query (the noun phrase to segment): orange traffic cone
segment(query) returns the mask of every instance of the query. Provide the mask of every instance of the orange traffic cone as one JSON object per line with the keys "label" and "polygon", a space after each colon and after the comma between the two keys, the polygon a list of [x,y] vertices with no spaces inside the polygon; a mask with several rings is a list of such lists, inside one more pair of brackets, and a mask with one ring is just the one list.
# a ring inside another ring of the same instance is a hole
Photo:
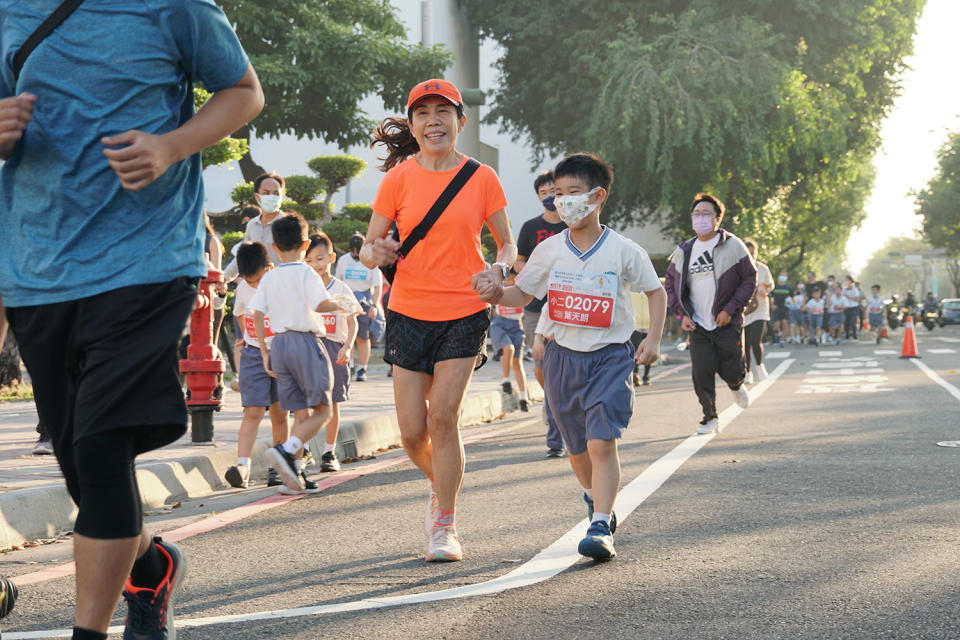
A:
{"label": "orange traffic cone", "polygon": [[918,354],[912,316],[911,315],[907,315],[904,327],[904,337],[902,351],[900,358],[920,358]]}
{"label": "orange traffic cone", "polygon": [[879,330],[879,336],[877,336],[881,339],[889,339],[889,331],[887,327],[888,326],[882,326]]}
{"label": "orange traffic cone", "polygon": [[862,331],[869,331],[871,328],[868,318],[864,318],[862,322]]}

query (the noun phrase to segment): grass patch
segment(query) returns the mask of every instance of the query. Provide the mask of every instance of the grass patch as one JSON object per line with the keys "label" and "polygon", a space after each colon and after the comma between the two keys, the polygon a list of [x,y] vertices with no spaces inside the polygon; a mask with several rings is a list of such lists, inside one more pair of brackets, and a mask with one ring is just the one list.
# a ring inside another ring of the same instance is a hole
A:
{"label": "grass patch", "polygon": [[32,385],[22,382],[13,384],[8,386],[0,387],[0,402],[7,402],[27,400],[31,400],[34,398]]}

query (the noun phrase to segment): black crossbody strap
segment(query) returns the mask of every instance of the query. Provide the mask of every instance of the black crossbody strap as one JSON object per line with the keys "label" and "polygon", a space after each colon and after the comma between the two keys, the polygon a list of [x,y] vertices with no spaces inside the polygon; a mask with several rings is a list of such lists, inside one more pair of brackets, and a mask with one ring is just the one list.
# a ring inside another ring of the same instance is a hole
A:
{"label": "black crossbody strap", "polygon": [[51,33],[58,26],[81,4],[82,0],[64,0],[53,13],[44,20],[40,25],[27,39],[14,56],[13,63],[13,72],[15,81],[19,78],[20,72],[27,58],[41,41]]}
{"label": "black crossbody strap", "polygon": [[425,216],[404,240],[398,252],[400,257],[406,257],[412,249],[426,234],[440,216],[480,166],[477,160],[470,158],[446,187]]}

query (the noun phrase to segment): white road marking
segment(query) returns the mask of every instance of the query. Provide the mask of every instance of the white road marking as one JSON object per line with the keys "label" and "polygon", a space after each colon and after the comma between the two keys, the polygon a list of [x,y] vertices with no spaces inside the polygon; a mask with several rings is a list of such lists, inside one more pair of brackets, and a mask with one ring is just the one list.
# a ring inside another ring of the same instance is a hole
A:
{"label": "white road marking", "polygon": [[778,352],[768,352],[764,353],[763,357],[767,360],[782,359],[786,359],[792,355],[792,352],[776,351]]}
{"label": "white road marking", "polygon": [[953,343],[960,343],[960,338],[937,336],[936,339],[937,339],[944,342]]}
{"label": "white road marking", "polygon": [[956,350],[948,348],[932,348],[925,351],[931,354],[952,354],[956,353]]}
{"label": "white road marking", "polygon": [[[527,562],[501,577],[475,584],[435,591],[281,610],[175,620],[176,628],[180,629],[266,620],[275,620],[382,608],[493,594],[538,583],[554,577],[584,558],[576,551],[589,523],[584,519],[556,541]],[[616,503],[617,516],[621,523],[644,501],[651,495],[685,462],[716,436],[693,434],[652,464],[619,492]],[[59,629],[28,632],[8,633],[7,640],[37,640],[51,638],[72,638],[73,629]],[[789,358],[781,363],[766,379],[750,388],[751,402],[756,401],[795,361]],[[728,425],[744,410],[734,403],[719,414],[721,424]],[[108,628],[108,634],[120,634],[125,629],[119,625]]]}
{"label": "white road marking", "polygon": [[960,400],[960,389],[947,382],[928,366],[918,359],[913,358],[909,360],[925,373],[931,380],[945,389],[949,393],[958,400]]}
{"label": "white road marking", "polygon": [[[874,393],[882,391],[889,391],[893,389],[879,386],[887,380],[884,369],[879,367],[879,361],[873,356],[860,356],[848,358],[829,357],[811,364],[813,368],[807,372],[802,384],[797,387],[796,394],[861,393]],[[821,356],[831,353],[841,352],[821,352]]]}
{"label": "white road marking", "polygon": [[819,351],[818,354],[819,357],[838,357],[842,356],[842,351]]}
{"label": "white road marking", "polygon": [[891,350],[887,349],[889,350],[875,350],[872,352],[876,355],[899,355],[899,352],[895,350]]}

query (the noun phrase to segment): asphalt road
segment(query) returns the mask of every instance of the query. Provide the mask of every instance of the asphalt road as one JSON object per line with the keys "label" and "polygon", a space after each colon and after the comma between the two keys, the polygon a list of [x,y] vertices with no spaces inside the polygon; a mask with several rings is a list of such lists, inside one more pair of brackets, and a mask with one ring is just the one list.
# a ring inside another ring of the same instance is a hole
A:
{"label": "asphalt road", "polygon": [[[725,411],[728,424],[719,436],[690,438],[700,417],[687,368],[637,391],[635,417],[620,446],[624,488],[619,509],[639,504],[620,524],[616,537],[617,559],[601,565],[581,558],[564,570],[587,512],[566,460],[546,459],[538,410],[467,430],[467,473],[457,518],[466,559],[454,564],[425,564],[422,519],[428,485],[408,461],[386,466],[390,455],[378,459],[379,469],[329,488],[317,495],[288,502],[181,541],[190,559],[189,576],[176,598],[176,620],[204,624],[178,630],[181,640],[216,638],[652,638],[960,639],[960,448],[938,447],[937,442],[960,440],[960,390],[954,396],[913,361],[898,359],[899,345],[880,347],[864,343],[830,348],[795,346],[769,349],[768,369],[781,375],[754,390],[754,403],[744,412]],[[24,587],[14,613],[1,623],[5,638],[55,636],[42,631],[71,627],[74,580],[68,576]],[[148,517],[150,526],[168,531],[273,495],[263,487],[186,502],[168,513]],[[956,389],[960,389],[960,328],[920,333],[921,364]],[[0,560],[0,572],[15,576],[70,560],[68,542],[8,554]],[[388,599],[457,588],[449,600],[398,604]],[[471,595],[470,587],[500,578],[504,591]],[[721,408],[732,404],[732,396],[720,387]],[[125,607],[121,605],[115,622],[122,624]]]}

